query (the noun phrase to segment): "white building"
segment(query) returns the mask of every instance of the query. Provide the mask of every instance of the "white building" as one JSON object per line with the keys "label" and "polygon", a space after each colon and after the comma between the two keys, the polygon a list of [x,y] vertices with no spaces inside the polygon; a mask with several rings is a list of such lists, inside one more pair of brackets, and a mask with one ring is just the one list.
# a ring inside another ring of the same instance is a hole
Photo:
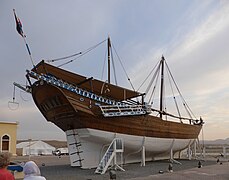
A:
{"label": "white building", "polygon": [[20,149],[22,149],[22,156],[29,155],[52,155],[52,153],[56,148],[42,141],[31,141],[27,142],[22,142],[16,145],[17,150]]}

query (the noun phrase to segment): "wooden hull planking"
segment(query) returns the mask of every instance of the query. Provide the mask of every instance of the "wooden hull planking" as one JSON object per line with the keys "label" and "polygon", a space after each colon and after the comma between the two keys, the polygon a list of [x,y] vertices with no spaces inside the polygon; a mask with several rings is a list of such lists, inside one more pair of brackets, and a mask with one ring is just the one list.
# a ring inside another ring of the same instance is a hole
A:
{"label": "wooden hull planking", "polygon": [[88,128],[106,131],[131,135],[150,137],[165,138],[188,139],[196,139],[198,136],[202,126],[200,125],[195,125],[179,123],[178,122],[166,121],[154,116],[148,115],[131,116],[117,117],[104,117],[101,113],[101,111],[96,102],[90,99],[82,97],[69,91],[62,89],[46,83],[40,84],[38,80],[38,82],[34,84],[32,88],[32,92],[33,98],[37,106],[47,120],[52,122],[65,131],[72,129]]}

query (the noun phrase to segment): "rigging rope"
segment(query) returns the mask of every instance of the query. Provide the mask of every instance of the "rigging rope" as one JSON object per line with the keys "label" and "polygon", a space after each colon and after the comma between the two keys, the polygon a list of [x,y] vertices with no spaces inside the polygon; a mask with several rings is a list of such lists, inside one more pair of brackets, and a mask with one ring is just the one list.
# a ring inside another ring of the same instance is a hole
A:
{"label": "rigging rope", "polygon": [[147,95],[149,91],[157,75],[158,76],[159,75],[160,65],[159,65],[156,70],[147,88],[145,92]]}
{"label": "rigging rope", "polygon": [[177,90],[184,104],[185,103],[187,107],[187,108],[193,116],[194,117],[197,119],[192,111],[186,102],[181,93],[175,81],[169,68],[167,62],[165,62],[167,68],[170,75]]}
{"label": "rigging rope", "polygon": [[112,47],[113,47],[116,55],[120,63],[122,68],[123,68],[125,74],[133,90],[135,91],[135,89],[126,71],[119,56],[112,42]]}
{"label": "rigging rope", "polygon": [[[180,119],[180,122],[182,122],[182,120],[189,120],[191,124],[192,121],[193,123],[192,113],[194,117],[197,121],[197,119],[187,104],[182,95],[174,79],[166,61],[165,60],[166,67],[165,65],[166,72],[168,77],[171,90],[171,91],[176,108],[178,115],[178,116],[170,114],[165,111],[167,111],[166,102],[164,98],[161,100],[163,101],[162,105],[163,104],[162,110],[160,111],[157,110],[152,108],[153,111],[156,111],[164,115],[166,115],[166,120],[168,115],[169,116]],[[161,61],[159,61],[150,72],[144,81],[140,86],[138,89],[139,90],[148,79],[151,75],[152,78],[149,84],[146,89],[146,94],[148,94],[151,90],[151,95],[150,93],[148,104],[152,103],[151,104],[152,107],[153,102],[152,98],[154,98],[157,84],[158,84],[158,82],[160,70]],[[185,110],[186,110],[188,115],[191,118],[185,118],[181,116],[181,112],[178,105],[179,105],[178,101],[175,95],[174,88],[175,88],[179,95],[181,99],[181,101],[184,106]],[[165,91],[164,86],[164,91],[162,92],[164,97]],[[153,74],[153,78],[152,76]],[[151,89],[152,87],[152,91]]]}
{"label": "rigging rope", "polygon": [[202,126],[202,136],[203,148],[205,147],[205,143],[204,140],[205,142],[204,137],[204,131],[203,127],[205,126]]}
{"label": "rigging rope", "polygon": [[[173,89],[170,75],[168,71],[168,68],[166,68],[169,81],[170,86],[173,96],[174,101],[177,111],[178,115],[180,116],[178,117],[181,117],[181,115],[178,105],[175,95]],[[181,119],[180,120],[180,122],[182,122]]]}
{"label": "rigging rope", "polygon": [[183,107],[184,106],[186,111],[190,118],[192,118],[191,114],[190,113],[187,108],[185,103],[183,103]]}
{"label": "rigging rope", "polygon": [[82,54],[82,52],[78,52],[80,53],[75,53],[75,54],[64,57],[54,59],[50,60],[46,60],[46,62],[53,62],[66,59],[76,56]]}
{"label": "rigging rope", "polygon": [[148,103],[151,104],[149,103],[153,104],[153,101],[150,100],[154,99],[155,93],[156,95],[155,91],[156,87],[159,77],[159,71],[158,71],[155,83],[154,88],[153,86],[152,92],[149,99]]}
{"label": "rigging rope", "polygon": [[[72,57],[77,56],[77,57],[74,58],[74,59],[67,61],[67,62],[60,65],[57,67],[60,67],[74,61],[75,60],[81,57],[97,47],[106,41],[108,39],[106,39],[97,44],[85,50],[78,53],[72,54],[74,55],[67,56],[60,58],[49,60],[45,60],[48,62],[53,62],[67,59]],[[81,55],[79,56],[77,55]]]}
{"label": "rigging rope", "polygon": [[160,62],[159,60],[158,62],[150,72],[146,78],[142,83],[138,89],[136,90],[139,91],[139,90],[145,83],[148,79],[152,73],[153,71],[154,73],[154,70],[158,65]]}

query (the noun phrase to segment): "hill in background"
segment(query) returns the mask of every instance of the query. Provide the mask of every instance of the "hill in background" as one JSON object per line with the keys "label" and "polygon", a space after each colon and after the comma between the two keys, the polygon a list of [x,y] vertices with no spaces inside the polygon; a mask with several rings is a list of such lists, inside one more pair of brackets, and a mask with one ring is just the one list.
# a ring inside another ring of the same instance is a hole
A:
{"label": "hill in background", "polygon": [[[225,138],[227,139],[223,139],[211,140],[206,140],[205,139],[204,144],[217,145],[229,145],[229,138]],[[203,143],[202,139],[200,142]]]}

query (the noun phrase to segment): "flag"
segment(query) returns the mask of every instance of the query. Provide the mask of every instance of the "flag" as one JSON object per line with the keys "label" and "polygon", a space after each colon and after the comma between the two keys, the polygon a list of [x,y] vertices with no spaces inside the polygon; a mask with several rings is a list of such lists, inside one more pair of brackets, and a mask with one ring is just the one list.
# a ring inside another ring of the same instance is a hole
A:
{"label": "flag", "polygon": [[13,9],[16,23],[16,29],[19,34],[23,37],[25,37],[25,36],[22,29],[22,24],[19,18],[16,16],[15,9]]}

